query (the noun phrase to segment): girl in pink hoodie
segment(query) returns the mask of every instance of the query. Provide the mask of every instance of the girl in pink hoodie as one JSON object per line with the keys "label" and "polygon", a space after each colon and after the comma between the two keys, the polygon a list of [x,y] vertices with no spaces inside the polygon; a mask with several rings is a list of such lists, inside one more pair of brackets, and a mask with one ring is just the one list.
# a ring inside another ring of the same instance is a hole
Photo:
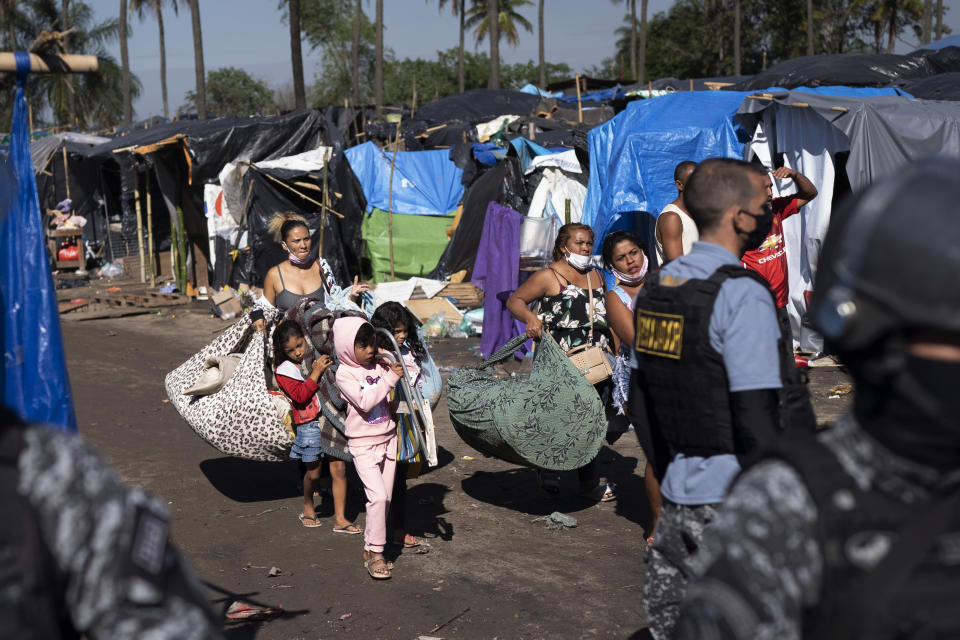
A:
{"label": "girl in pink hoodie", "polygon": [[364,565],[372,578],[386,579],[391,577],[390,567],[382,555],[386,541],[386,517],[389,510],[396,465],[396,426],[391,417],[388,396],[399,380],[402,370],[398,363],[388,366],[378,359],[376,333],[372,325],[362,318],[346,317],[336,320],[333,326],[334,344],[339,364],[335,379],[341,395],[348,403],[345,425],[349,446],[357,473],[363,483],[367,498],[364,537]]}

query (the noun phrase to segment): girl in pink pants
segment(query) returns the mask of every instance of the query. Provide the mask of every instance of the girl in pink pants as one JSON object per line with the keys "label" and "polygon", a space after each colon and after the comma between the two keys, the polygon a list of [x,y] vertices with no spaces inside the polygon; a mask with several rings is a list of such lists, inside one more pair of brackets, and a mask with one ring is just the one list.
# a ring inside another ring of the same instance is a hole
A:
{"label": "girl in pink pants", "polygon": [[398,363],[388,366],[377,358],[376,335],[374,327],[361,318],[345,317],[335,321],[333,328],[335,348],[339,363],[335,378],[341,394],[348,404],[345,428],[357,473],[363,483],[367,499],[364,538],[364,565],[373,579],[386,579],[391,577],[391,568],[382,555],[386,541],[386,521],[393,486],[397,451],[396,426],[391,417],[388,396],[399,380],[402,370]]}

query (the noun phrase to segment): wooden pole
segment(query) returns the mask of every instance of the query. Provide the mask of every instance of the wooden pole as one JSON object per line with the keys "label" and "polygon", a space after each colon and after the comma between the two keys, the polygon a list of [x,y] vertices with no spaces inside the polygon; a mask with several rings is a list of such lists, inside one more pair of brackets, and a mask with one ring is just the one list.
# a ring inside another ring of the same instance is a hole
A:
{"label": "wooden pole", "polygon": [[564,201],[564,218],[565,224],[571,224],[571,199],[567,198]]}
{"label": "wooden pole", "polygon": [[399,148],[399,138],[401,127],[402,117],[397,123],[395,147],[392,159],[389,180],[388,215],[389,256],[391,281],[395,280],[394,242],[393,241],[393,214],[392,210],[393,190],[393,179],[397,155]]}
{"label": "wooden pole", "polygon": [[416,74],[414,74],[413,79],[412,101],[411,114],[411,119],[415,114],[417,103],[417,81]]}
{"label": "wooden pole", "polygon": [[322,185],[322,195],[321,199],[323,203],[323,207],[321,207],[320,226],[320,235],[318,252],[318,256],[322,257],[324,242],[325,218],[326,209],[329,205],[328,176],[328,165],[332,149],[328,150],[325,149],[324,154],[323,180]]}
{"label": "wooden pole", "polygon": [[28,103],[28,123],[29,131],[28,140],[32,140],[33,125],[32,108],[32,104]]}
{"label": "wooden pole", "polygon": [[148,164],[146,175],[146,196],[147,218],[147,231],[150,277],[150,287],[156,287],[156,270],[154,262],[154,242],[152,218],[152,200],[150,184],[150,169]]}
{"label": "wooden pole", "polygon": [[575,78],[577,94],[578,118],[578,122],[582,124],[582,108],[581,97],[580,78],[579,73],[575,74]]}
{"label": "wooden pole", "polygon": [[[62,148],[62,152],[64,171],[64,175],[66,191],[66,195],[67,199],[71,199],[71,194],[69,180],[69,170],[67,152],[65,145]],[[73,208],[71,205],[71,209]]]}
{"label": "wooden pole", "polygon": [[[30,73],[92,73],[98,71],[98,58],[94,55],[60,54],[40,54],[30,53]],[[16,73],[16,63],[14,53],[10,52],[0,52],[0,72]]]}
{"label": "wooden pole", "polygon": [[140,201],[138,171],[136,161],[133,165],[134,179],[134,192],[135,208],[137,227],[138,250],[139,260],[140,282],[144,283],[146,279],[143,244],[143,228],[142,213]]}
{"label": "wooden pole", "polygon": [[689,83],[689,90],[692,91],[694,90],[694,82],[692,78],[690,78]]}

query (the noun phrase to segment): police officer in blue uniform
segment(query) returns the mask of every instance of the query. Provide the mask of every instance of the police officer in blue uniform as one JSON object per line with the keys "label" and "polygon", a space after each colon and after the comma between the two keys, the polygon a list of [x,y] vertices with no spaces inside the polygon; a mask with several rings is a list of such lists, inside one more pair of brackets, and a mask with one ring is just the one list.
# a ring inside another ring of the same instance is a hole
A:
{"label": "police officer in blue uniform", "polygon": [[855,382],[854,408],[832,428],[812,437],[786,437],[738,479],[720,513],[705,534],[701,554],[692,567],[699,578],[691,584],[676,631],[683,639],[932,639],[960,637],[960,357],[960,160],[940,158],[924,160],[867,189],[849,206],[835,212],[820,258],[811,311],[815,325],[849,370]]}
{"label": "police officer in blue uniform", "polygon": [[740,265],[740,255],[763,242],[773,221],[762,174],[744,161],[714,158],[701,163],[688,180],[685,203],[701,234],[690,253],[667,264],[662,270],[649,276],[635,303],[635,359],[630,410],[648,460],[661,480],[663,509],[649,557],[642,599],[652,634],[658,639],[669,637],[678,614],[693,557],[702,543],[703,529],[713,521],[730,485],[747,456],[773,441],[781,431],[781,403],[785,389],[805,402],[804,428],[813,430],[812,410],[796,372],[785,329],[778,321],[775,303],[765,279]]}

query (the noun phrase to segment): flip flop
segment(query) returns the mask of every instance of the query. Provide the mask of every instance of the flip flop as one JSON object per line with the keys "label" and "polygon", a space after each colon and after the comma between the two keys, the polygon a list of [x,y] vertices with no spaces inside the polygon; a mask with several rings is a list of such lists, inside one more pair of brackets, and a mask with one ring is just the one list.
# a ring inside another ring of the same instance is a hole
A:
{"label": "flip flop", "polygon": [[235,601],[229,607],[225,615],[228,620],[257,620],[284,613],[282,606],[278,605],[269,606],[265,605],[255,605],[239,601]]}
{"label": "flip flop", "polygon": [[[297,517],[303,526],[307,528],[314,528],[321,527],[323,524],[318,521],[320,519],[315,515],[314,517],[310,517],[300,512]],[[308,524],[307,520],[308,521],[312,521],[312,524]]]}
{"label": "flip flop", "polygon": [[348,535],[356,535],[360,534],[364,531],[354,523],[349,523],[341,527],[334,526],[332,530],[335,533],[340,533]]}

